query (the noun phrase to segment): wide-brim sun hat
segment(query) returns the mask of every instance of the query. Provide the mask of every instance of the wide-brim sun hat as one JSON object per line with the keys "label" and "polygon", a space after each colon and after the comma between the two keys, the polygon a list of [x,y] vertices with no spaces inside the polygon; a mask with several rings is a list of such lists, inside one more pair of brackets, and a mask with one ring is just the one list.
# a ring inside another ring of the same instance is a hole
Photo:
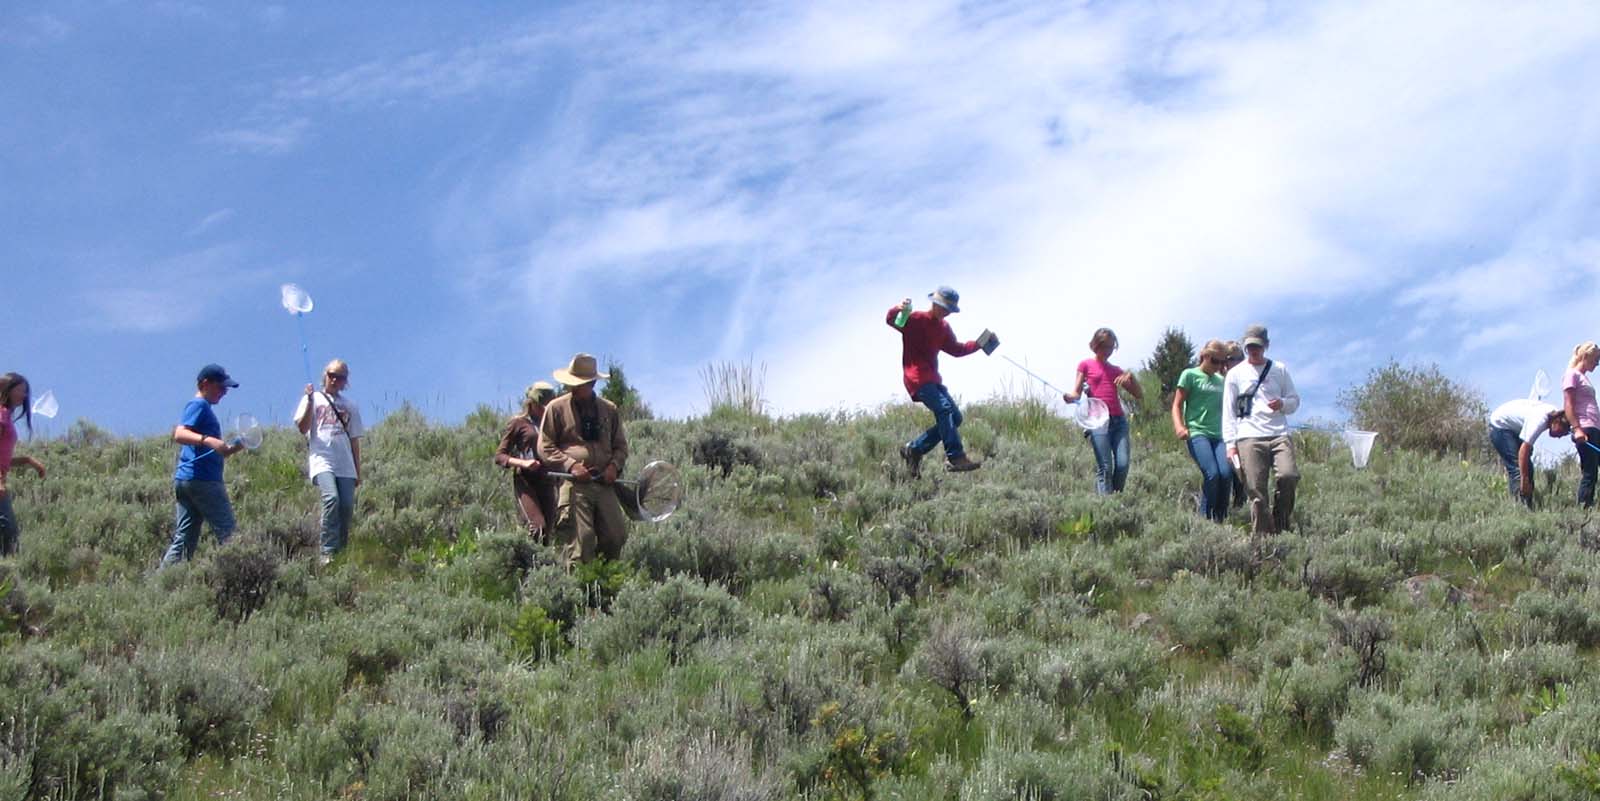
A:
{"label": "wide-brim sun hat", "polygon": [[554,370],[552,374],[555,379],[568,387],[579,386],[590,383],[600,379],[609,379],[608,374],[598,372],[597,362],[594,356],[586,353],[577,353],[567,367]]}
{"label": "wide-brim sun hat", "polygon": [[948,286],[940,286],[928,296],[931,301],[951,314],[959,312],[959,292]]}

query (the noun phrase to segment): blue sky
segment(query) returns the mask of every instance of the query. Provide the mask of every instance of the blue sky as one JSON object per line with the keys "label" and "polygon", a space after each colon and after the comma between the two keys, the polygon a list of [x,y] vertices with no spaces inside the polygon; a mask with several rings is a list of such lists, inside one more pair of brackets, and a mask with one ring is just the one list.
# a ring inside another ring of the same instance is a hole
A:
{"label": "blue sky", "polygon": [[[455,421],[481,403],[504,404],[581,349],[616,358],[659,413],[678,417],[704,411],[700,368],[722,360],[765,364],[767,396],[779,414],[900,402],[897,340],[880,322],[888,305],[947,282],[964,294],[956,332],[998,331],[1004,352],[1061,383],[1099,325],[1118,330],[1124,365],[1142,362],[1167,324],[1201,341],[1265,321],[1315,416],[1338,418],[1334,395],[1388,359],[1437,364],[1497,402],[1524,394],[1536,368],[1558,377],[1575,343],[1600,337],[1591,320],[1599,262],[1600,6],[1590,2],[1189,3],[929,2],[473,4],[9,2],[0,11],[0,295],[7,320],[3,362],[61,400],[56,432],[80,416],[119,433],[154,433],[172,425],[201,363],[220,361],[244,384],[224,405],[281,422],[304,379],[294,322],[278,305],[278,284],[299,282],[318,302],[304,323],[314,366],[338,355],[352,363],[352,392],[374,417],[408,399],[438,420]],[[968,401],[1028,386],[1003,360],[979,356],[945,362],[947,384]]]}

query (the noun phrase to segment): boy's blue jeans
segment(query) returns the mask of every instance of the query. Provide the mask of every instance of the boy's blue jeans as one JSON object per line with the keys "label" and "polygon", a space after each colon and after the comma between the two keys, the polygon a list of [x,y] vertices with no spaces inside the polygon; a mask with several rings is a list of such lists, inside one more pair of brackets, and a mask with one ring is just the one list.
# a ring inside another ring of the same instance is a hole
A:
{"label": "boy's blue jeans", "polygon": [[1125,485],[1130,461],[1129,427],[1126,416],[1111,416],[1106,426],[1087,432],[1097,463],[1096,482],[1097,493],[1104,495],[1122,491]]}
{"label": "boy's blue jeans", "polygon": [[219,544],[225,543],[234,531],[236,524],[224,483],[219,481],[176,480],[174,484],[176,500],[176,529],[171,543],[162,560],[164,566],[191,559],[195,553],[202,524],[209,523]]}
{"label": "boy's blue jeans", "polygon": [[1520,473],[1519,456],[1521,440],[1517,432],[1498,428],[1490,428],[1489,437],[1491,444],[1500,457],[1507,474],[1508,491],[1512,498],[1528,504],[1529,499],[1523,499],[1520,495]]}
{"label": "boy's blue jeans", "polygon": [[958,430],[964,418],[946,388],[941,384],[925,384],[916,391],[914,398],[932,411],[935,417],[935,424],[910,443],[910,448],[919,454],[926,454],[942,441],[947,459],[954,459],[964,455],[964,449]]}

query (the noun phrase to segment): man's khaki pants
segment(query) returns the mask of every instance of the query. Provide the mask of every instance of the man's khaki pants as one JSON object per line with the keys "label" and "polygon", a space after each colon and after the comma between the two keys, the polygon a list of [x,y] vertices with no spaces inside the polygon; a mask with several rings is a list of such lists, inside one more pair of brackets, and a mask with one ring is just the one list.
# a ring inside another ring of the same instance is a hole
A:
{"label": "man's khaki pants", "polygon": [[[1249,501],[1252,531],[1259,534],[1271,534],[1288,529],[1291,520],[1299,476],[1291,436],[1282,436],[1239,439],[1234,443],[1239,455],[1242,477]],[[1269,471],[1275,473],[1275,491],[1269,499],[1268,483]]]}
{"label": "man's khaki pants", "polygon": [[625,517],[613,485],[590,482],[569,481],[562,482],[557,500],[555,538],[560,548],[563,561],[569,567],[574,561],[586,563],[592,560],[597,552],[606,559],[619,559],[627,535]]}

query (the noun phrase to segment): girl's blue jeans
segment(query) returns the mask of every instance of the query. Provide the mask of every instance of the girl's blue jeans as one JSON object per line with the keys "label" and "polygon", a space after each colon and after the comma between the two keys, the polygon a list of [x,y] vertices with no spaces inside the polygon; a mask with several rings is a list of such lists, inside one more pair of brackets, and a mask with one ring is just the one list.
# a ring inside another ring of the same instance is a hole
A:
{"label": "girl's blue jeans", "polygon": [[1226,443],[1219,437],[1212,437],[1191,435],[1187,441],[1188,451],[1203,475],[1199,510],[1202,516],[1217,522],[1223,522],[1226,518],[1233,481],[1233,468],[1226,455]]}
{"label": "girl's blue jeans", "polygon": [[1102,495],[1122,491],[1125,486],[1130,460],[1129,428],[1126,416],[1111,416],[1106,426],[1087,432],[1097,463],[1096,482],[1097,492]]}

